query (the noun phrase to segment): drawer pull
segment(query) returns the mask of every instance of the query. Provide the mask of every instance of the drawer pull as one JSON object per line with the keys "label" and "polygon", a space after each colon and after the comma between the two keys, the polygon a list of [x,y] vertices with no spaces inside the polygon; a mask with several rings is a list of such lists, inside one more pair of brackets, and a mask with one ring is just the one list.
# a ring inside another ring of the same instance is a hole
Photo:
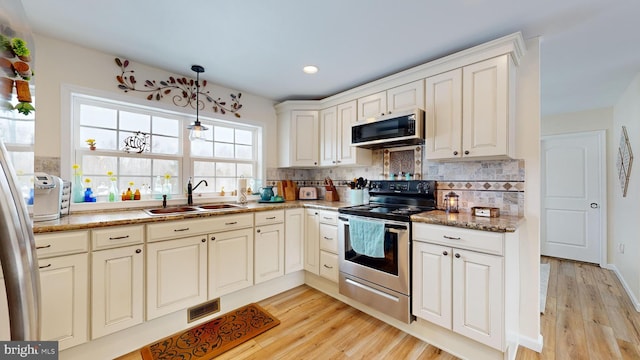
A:
{"label": "drawer pull", "polygon": [[47,268],[52,266],[52,264],[50,264],[43,266],[39,266],[39,269],[42,269]]}
{"label": "drawer pull", "polygon": [[277,218],[274,216],[273,217],[269,217],[265,218],[268,220],[272,220]]}
{"label": "drawer pull", "polygon": [[456,258],[460,258],[462,256],[458,253],[456,253],[455,256]]}
{"label": "drawer pull", "polygon": [[174,229],[174,232],[178,232],[187,231],[190,229],[187,227],[188,228]]}
{"label": "drawer pull", "polygon": [[39,246],[36,247],[37,250],[42,249],[50,248],[51,246],[51,244],[47,244],[49,245]]}
{"label": "drawer pull", "polygon": [[109,237],[109,240],[117,240],[126,239],[130,237],[131,236],[127,235],[125,236],[113,237]]}
{"label": "drawer pull", "polygon": [[237,221],[232,221],[234,222],[226,222],[225,225],[233,225],[237,224]]}
{"label": "drawer pull", "polygon": [[333,218],[331,217],[323,217],[323,219],[328,220],[333,220]]}
{"label": "drawer pull", "polygon": [[448,256],[448,252],[447,251],[443,251],[443,255],[446,256]]}
{"label": "drawer pull", "polygon": [[324,236],[323,238],[326,240],[332,240],[334,239]]}
{"label": "drawer pull", "polygon": [[140,249],[136,249],[135,252],[136,253],[138,254],[142,252],[142,250]]}
{"label": "drawer pull", "polygon": [[259,233],[262,231],[259,229],[257,229],[256,232]]}
{"label": "drawer pull", "polygon": [[329,266],[325,264],[323,264],[324,267],[328,269],[333,269],[333,267],[331,266]]}
{"label": "drawer pull", "polygon": [[215,241],[216,239],[216,237],[211,237],[211,241]]}
{"label": "drawer pull", "polygon": [[206,241],[206,238],[202,238],[201,241],[202,243],[206,243],[207,239]]}
{"label": "drawer pull", "polygon": [[455,240],[461,240],[461,238],[459,237],[453,237],[445,235],[442,236],[446,239]]}

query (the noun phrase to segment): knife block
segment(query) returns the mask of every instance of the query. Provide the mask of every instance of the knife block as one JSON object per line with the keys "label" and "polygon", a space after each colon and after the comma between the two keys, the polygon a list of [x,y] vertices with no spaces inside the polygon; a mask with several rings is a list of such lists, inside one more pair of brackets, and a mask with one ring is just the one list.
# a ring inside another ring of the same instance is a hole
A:
{"label": "knife block", "polygon": [[339,197],[337,192],[334,187],[334,190],[328,191],[325,192],[325,201],[339,201]]}

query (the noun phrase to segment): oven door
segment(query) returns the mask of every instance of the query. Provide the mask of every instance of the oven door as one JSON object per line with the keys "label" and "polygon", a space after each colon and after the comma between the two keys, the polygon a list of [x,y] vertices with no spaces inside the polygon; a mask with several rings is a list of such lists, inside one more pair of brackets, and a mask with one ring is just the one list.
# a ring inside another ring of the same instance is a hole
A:
{"label": "oven door", "polygon": [[[339,266],[340,272],[356,277],[408,296],[410,292],[410,281],[409,270],[410,248],[409,244],[410,234],[410,227],[409,223],[348,215],[340,215],[338,232],[339,246]],[[371,257],[358,253],[352,248],[349,233],[349,218],[358,218],[370,221],[381,221],[385,224],[384,247],[384,258]]]}

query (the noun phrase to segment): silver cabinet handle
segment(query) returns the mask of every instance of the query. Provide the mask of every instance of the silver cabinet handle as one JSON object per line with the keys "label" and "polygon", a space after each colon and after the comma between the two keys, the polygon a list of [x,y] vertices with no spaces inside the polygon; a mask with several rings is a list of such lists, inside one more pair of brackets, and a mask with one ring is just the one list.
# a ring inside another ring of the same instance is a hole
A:
{"label": "silver cabinet handle", "polygon": [[178,232],[187,231],[190,229],[188,228],[182,228],[180,229],[174,229],[174,232]]}
{"label": "silver cabinet handle", "polygon": [[39,246],[36,247],[37,250],[41,249],[50,248],[51,246],[51,244],[47,244],[49,245]]}
{"label": "silver cabinet handle", "polygon": [[323,217],[323,219],[328,220],[332,220],[332,218],[330,217]]}
{"label": "silver cabinet handle", "polygon": [[452,237],[445,235],[442,236],[446,239],[455,240],[461,240],[461,238],[459,237]]}
{"label": "silver cabinet handle", "polygon": [[131,236],[127,235],[125,236],[113,237],[109,237],[109,240],[117,240],[126,239],[130,237]]}

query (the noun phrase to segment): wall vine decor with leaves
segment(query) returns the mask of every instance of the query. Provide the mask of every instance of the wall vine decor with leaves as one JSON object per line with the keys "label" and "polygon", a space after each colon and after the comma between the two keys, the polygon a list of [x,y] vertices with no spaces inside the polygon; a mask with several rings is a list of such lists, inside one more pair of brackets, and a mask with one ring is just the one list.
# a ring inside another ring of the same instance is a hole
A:
{"label": "wall vine decor with leaves", "polygon": [[[177,77],[169,76],[167,80],[144,80],[144,85],[145,89],[137,89],[136,85],[138,82],[134,75],[134,70],[127,69],[130,64],[129,60],[123,59],[115,58],[116,65],[120,68],[121,72],[116,78],[118,84],[118,88],[125,92],[134,91],[148,93],[147,100],[153,100],[160,101],[165,97],[173,94],[172,99],[173,104],[177,106],[184,107],[189,106],[195,109],[195,106],[199,106],[202,110],[206,105],[205,101],[212,104],[212,111],[223,114],[229,113],[233,113],[235,117],[241,118],[239,111],[243,105],[240,103],[241,93],[234,94],[230,94],[231,103],[229,105],[219,97],[216,99],[211,95],[209,90],[204,90],[207,84],[207,80],[202,80],[200,86],[196,86],[196,80],[183,77]],[[196,104],[196,93],[199,93],[199,104]]]}

